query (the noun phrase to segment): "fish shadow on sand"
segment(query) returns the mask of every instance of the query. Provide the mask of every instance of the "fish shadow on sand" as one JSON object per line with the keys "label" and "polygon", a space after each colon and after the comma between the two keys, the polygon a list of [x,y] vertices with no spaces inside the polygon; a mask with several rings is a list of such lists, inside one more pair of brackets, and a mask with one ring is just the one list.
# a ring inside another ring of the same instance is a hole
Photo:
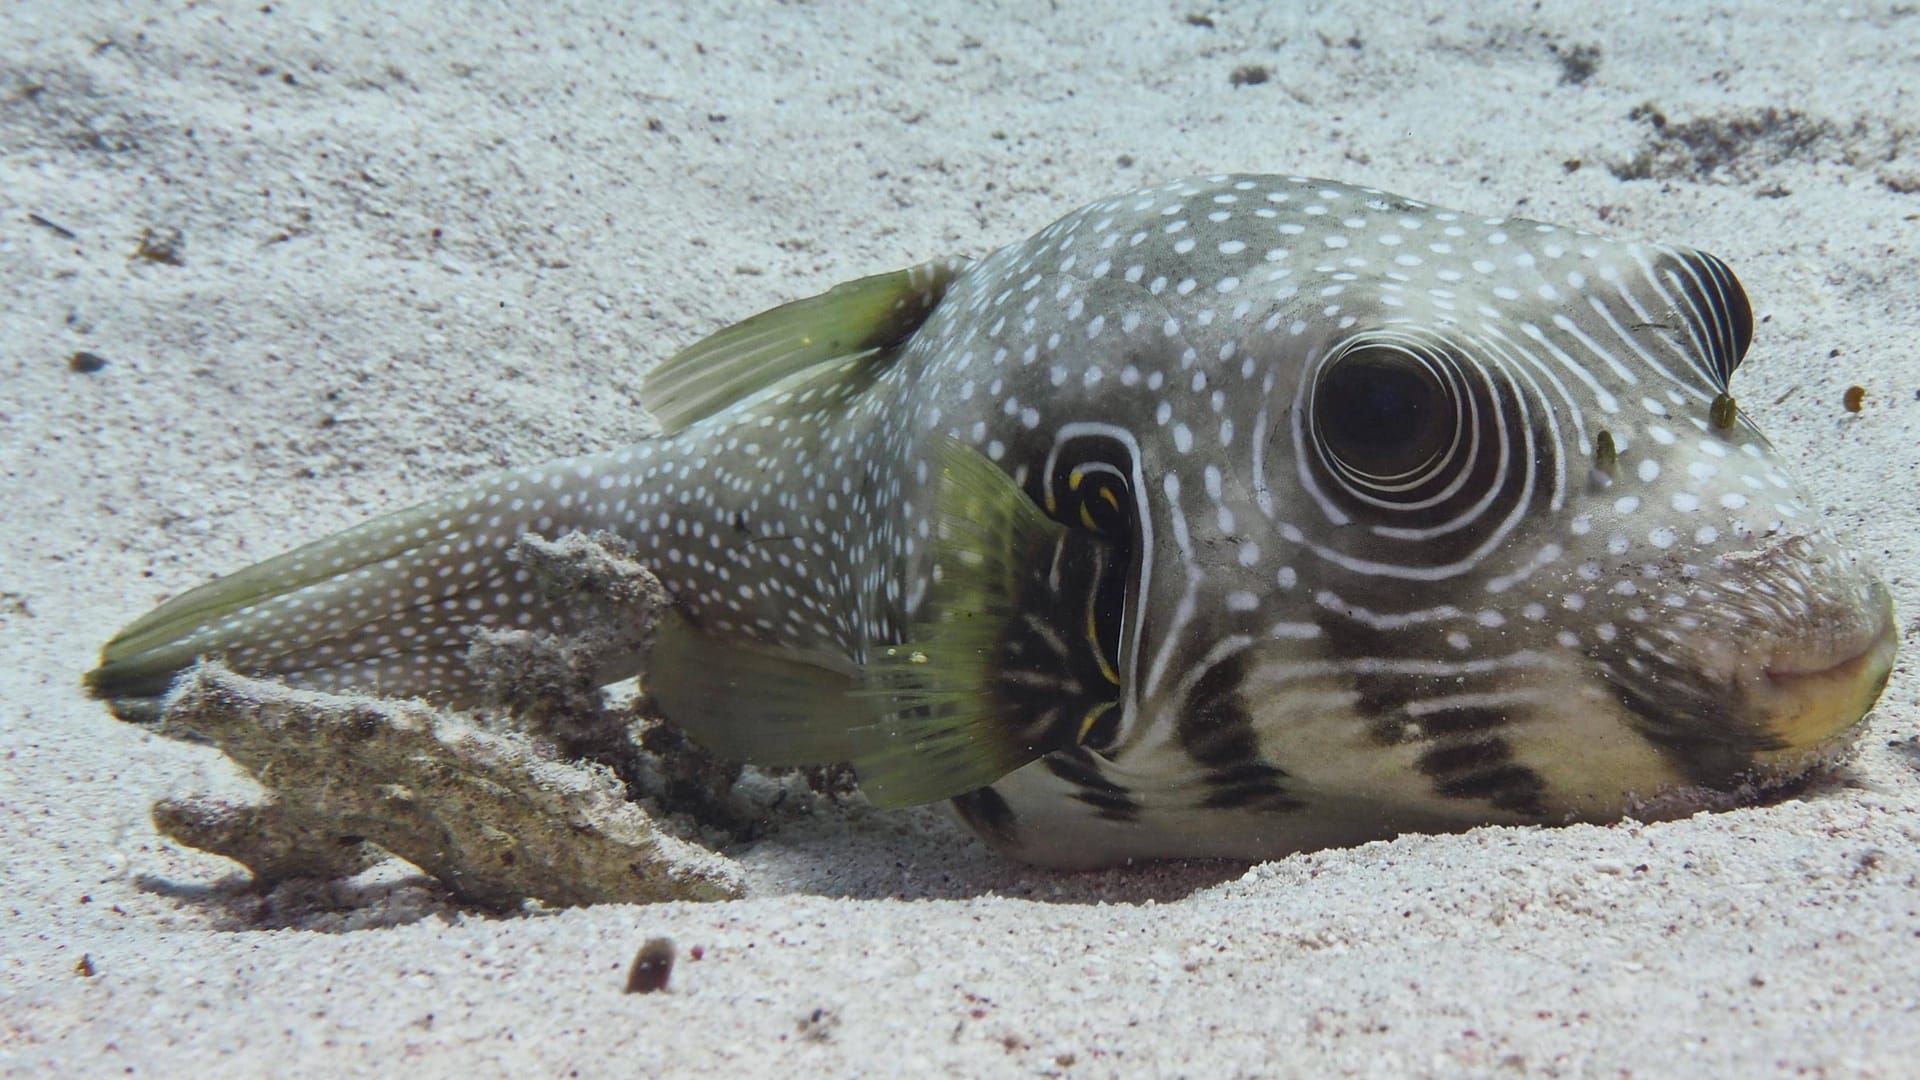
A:
{"label": "fish shadow on sand", "polygon": [[1036,867],[995,852],[939,805],[905,810],[876,810],[858,803],[793,820],[749,846],[728,852],[746,871],[749,895],[788,893],[861,900],[964,900],[992,896],[1058,904],[1133,904],[1173,902],[1244,874],[1249,863],[1229,860],[1143,860],[1095,870],[1071,871]]}
{"label": "fish shadow on sand", "polygon": [[138,887],[204,912],[214,928],[342,931],[404,925],[436,914],[445,919],[510,916],[590,904],[728,900],[804,895],[851,899],[956,900],[996,896],[1066,904],[1169,902],[1241,874],[1245,863],[1171,860],[1074,873],[1031,867],[990,850],[940,806],[880,811],[853,790],[850,773],[726,768],[681,741],[644,739],[598,761],[567,759],[545,740],[498,728],[491,730],[417,703],[299,691],[206,664],[189,671],[171,695],[159,733],[217,746],[264,788],[257,802],[234,802],[202,794],[170,798],[152,808],[155,828],[177,843],[234,860],[252,872],[206,882],[142,876]]}
{"label": "fish shadow on sand", "polygon": [[[1243,875],[1249,864],[1218,860],[1162,860],[1089,871],[1061,871],[1032,867],[996,854],[937,809],[885,812],[859,806],[817,812],[805,821],[793,821],[728,854],[745,869],[745,902],[791,896],[813,896],[833,899],[960,902],[996,898],[1065,905],[1130,905],[1172,903]],[[264,883],[243,872],[198,882],[142,873],[134,878],[135,887],[198,913],[213,931],[236,932],[294,929],[330,933],[392,928],[436,918],[449,923],[463,920],[532,917],[553,911],[538,904],[503,906],[466,901],[432,876],[395,857],[350,878],[299,877]]]}
{"label": "fish shadow on sand", "polygon": [[[880,811],[856,797],[821,801],[765,819],[752,839],[724,846],[716,853],[739,868],[742,904],[794,896],[867,901],[967,902],[999,899],[1058,905],[1138,905],[1175,903],[1247,875],[1252,864],[1227,860],[1157,860],[1086,871],[1063,871],[1030,866],[995,852],[939,806]],[[154,875],[136,876],[136,887],[201,913],[212,930],[231,932],[289,929],[336,933],[404,926],[432,918],[451,923],[472,919],[508,919],[553,914],[553,905],[475,903],[402,859],[388,858],[353,876],[330,879],[297,877],[265,883],[241,873],[210,881],[181,881]],[[1737,805],[1763,807],[1783,801],[1841,799],[1861,785],[1860,776],[1847,765],[1837,764]],[[1896,740],[1889,745],[1901,762],[1920,770],[1920,740]]]}

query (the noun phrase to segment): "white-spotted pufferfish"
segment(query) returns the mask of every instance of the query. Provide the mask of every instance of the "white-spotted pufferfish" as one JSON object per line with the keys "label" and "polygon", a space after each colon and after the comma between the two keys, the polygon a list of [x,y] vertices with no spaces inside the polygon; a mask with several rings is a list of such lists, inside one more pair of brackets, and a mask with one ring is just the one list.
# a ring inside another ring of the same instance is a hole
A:
{"label": "white-spotted pufferfish", "polygon": [[1037,863],[1084,866],[1163,855],[1259,858],[1414,830],[1619,819],[1657,800],[1677,809],[1795,777],[1846,749],[1889,675],[1895,638],[1887,588],[1829,533],[1727,388],[1754,330],[1749,302],[1726,265],[1703,252],[1444,210],[1375,190],[1298,177],[1231,175],[1179,181],[1102,200],[978,261],[954,258],[853,282],[729,327],[658,366],[642,391],[665,431],[624,449],[509,471],[192,590],[134,623],[108,644],[88,686],[126,714],[150,709],[177,673],[203,655],[306,686],[467,700],[469,637],[480,626],[570,631],[580,618],[504,555],[521,535],[610,529],[630,544],[675,600],[650,657],[631,658],[664,715],[719,752],[768,765],[852,762],[868,795],[883,806],[952,799],[961,818],[1002,849]]}

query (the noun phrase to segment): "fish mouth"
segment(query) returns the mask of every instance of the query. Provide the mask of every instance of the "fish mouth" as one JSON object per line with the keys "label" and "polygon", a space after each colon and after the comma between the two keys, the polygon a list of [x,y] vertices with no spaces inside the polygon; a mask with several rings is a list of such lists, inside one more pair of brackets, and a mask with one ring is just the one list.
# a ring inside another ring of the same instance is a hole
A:
{"label": "fish mouth", "polygon": [[1824,757],[1841,748],[1877,700],[1889,679],[1898,642],[1890,604],[1880,610],[1880,618],[1851,640],[1833,649],[1808,654],[1783,652],[1762,668],[1761,695],[1766,704],[1761,723],[1775,745],[1755,756],[1761,766],[1789,766],[1810,756]]}

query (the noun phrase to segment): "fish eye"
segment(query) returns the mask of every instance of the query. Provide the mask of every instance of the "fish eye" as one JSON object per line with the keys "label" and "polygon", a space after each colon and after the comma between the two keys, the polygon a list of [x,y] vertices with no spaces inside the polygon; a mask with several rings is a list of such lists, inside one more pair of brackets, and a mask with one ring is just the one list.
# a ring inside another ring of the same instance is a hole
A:
{"label": "fish eye", "polygon": [[1320,370],[1311,400],[1313,431],[1329,464],[1356,484],[1372,488],[1400,488],[1416,481],[1454,446],[1459,421],[1457,409],[1442,372],[1430,357],[1396,347],[1363,344],[1338,355]]}

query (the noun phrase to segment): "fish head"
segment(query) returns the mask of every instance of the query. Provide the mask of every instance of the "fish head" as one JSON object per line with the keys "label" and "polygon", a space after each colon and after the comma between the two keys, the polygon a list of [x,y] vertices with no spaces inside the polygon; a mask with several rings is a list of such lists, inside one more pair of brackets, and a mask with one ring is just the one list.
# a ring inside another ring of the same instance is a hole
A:
{"label": "fish head", "polygon": [[[1685,248],[1619,241],[1523,220],[1472,218],[1379,193],[1309,182],[1263,228],[1297,226],[1264,254],[1239,232],[1193,227],[1172,287],[1130,310],[1133,321],[1164,324],[1164,344],[1136,366],[1156,373],[1130,424],[1086,424],[1053,440],[1057,457],[1127,476],[1135,556],[1119,657],[1125,676],[1125,718],[1102,751],[1119,763],[1193,762],[1220,807],[1247,799],[1342,799],[1401,826],[1452,820],[1598,820],[1720,803],[1731,792],[1790,779],[1846,750],[1888,677],[1895,643],[1889,592],[1873,570],[1832,534],[1777,452],[1736,402],[1731,381],[1752,340],[1753,314],[1739,282],[1720,259]],[[1074,449],[1075,433],[1117,448],[1103,455]],[[1253,185],[1213,188],[1259,199]],[[1051,458],[1045,476],[1070,475]]]}

